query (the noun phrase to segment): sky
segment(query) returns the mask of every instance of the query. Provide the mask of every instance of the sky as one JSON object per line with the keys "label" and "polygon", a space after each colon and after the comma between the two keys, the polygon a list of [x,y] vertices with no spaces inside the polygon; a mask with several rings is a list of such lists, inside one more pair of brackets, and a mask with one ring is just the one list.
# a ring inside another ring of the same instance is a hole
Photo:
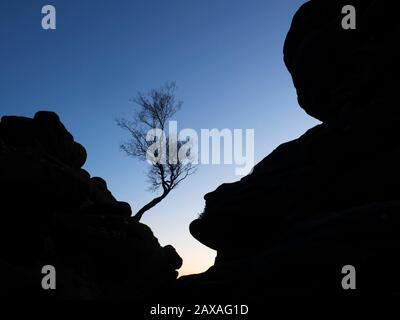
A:
{"label": "sky", "polygon": [[[37,110],[48,110],[57,112],[66,127],[88,152],[88,158],[84,167],[93,176],[103,176],[116,199],[130,203],[134,212],[156,196],[147,190],[146,173],[147,165],[129,157],[119,150],[119,145],[130,137],[116,125],[115,118],[132,117],[135,106],[130,100],[138,91],[145,92],[158,87],[167,81],[176,81],[178,87],[177,96],[184,104],[174,119],[178,122],[178,129],[191,128],[199,132],[203,129],[255,129],[255,162],[259,162],[280,144],[296,138],[318,122],[307,115],[298,105],[292,80],[283,63],[283,43],[294,13],[306,1],[294,0],[70,0],[0,0],[0,115],[18,115],[32,117]],[[203,272],[213,264],[216,253],[195,240],[189,233],[189,225],[204,209],[203,196],[223,183],[237,181],[234,165],[200,165],[196,174],[185,181],[155,208],[145,214],[142,221],[150,226],[162,245],[172,244],[185,261],[179,275]],[[50,4],[56,8],[56,30],[45,30],[41,28],[42,6]]]}

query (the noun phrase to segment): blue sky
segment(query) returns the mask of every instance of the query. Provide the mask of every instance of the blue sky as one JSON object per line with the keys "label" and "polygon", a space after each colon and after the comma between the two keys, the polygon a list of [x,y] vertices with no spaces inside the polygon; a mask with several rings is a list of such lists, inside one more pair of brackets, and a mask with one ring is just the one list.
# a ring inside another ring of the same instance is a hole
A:
{"label": "blue sky", "polygon": [[[145,91],[174,79],[179,87],[177,94],[184,103],[181,111],[177,114],[178,130],[185,128],[201,129],[248,128],[255,130],[255,158],[257,163],[281,143],[296,138],[318,122],[305,114],[297,104],[295,92],[290,76],[283,63],[282,48],[293,14],[304,1],[290,0],[124,0],[120,1],[102,0],[55,0],[41,1],[1,0],[0,5],[0,115],[9,114],[31,116],[38,110],[51,110],[57,112],[76,140],[84,145],[89,153],[85,168],[93,175],[105,178],[111,191],[119,200],[131,203],[134,212],[155,196],[147,191],[145,171],[147,164],[129,158],[119,150],[119,144],[128,138],[125,132],[115,125],[114,118],[131,116],[134,106],[129,100],[139,91]],[[196,175],[186,181],[155,208],[146,214],[142,221],[151,226],[162,245],[173,244],[184,260],[182,274],[204,271],[213,263],[215,252],[203,246],[190,236],[187,226],[204,208],[203,195],[222,183],[238,180],[233,165],[201,165]],[[57,11],[57,29],[44,31],[41,27],[41,7],[46,4],[54,5]]]}

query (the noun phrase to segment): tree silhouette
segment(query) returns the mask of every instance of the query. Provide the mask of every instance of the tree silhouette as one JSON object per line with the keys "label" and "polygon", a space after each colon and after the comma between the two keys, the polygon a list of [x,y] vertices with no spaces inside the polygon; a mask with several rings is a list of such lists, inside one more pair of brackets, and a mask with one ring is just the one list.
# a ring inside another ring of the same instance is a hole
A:
{"label": "tree silhouette", "polygon": [[[132,121],[122,118],[117,120],[117,125],[129,132],[130,138],[127,142],[123,143],[120,147],[127,155],[138,159],[142,161],[150,161],[151,164],[147,174],[150,185],[149,190],[154,192],[162,188],[162,193],[144,206],[133,216],[138,222],[145,212],[152,208],[160,202],[185,179],[196,171],[196,165],[189,161],[180,158],[179,151],[183,144],[188,144],[188,141],[178,141],[175,138],[166,136],[165,131],[167,124],[181,107],[183,102],[176,100],[175,93],[177,87],[175,82],[167,82],[165,85],[157,89],[153,89],[147,94],[138,93],[136,97],[132,100],[138,107],[135,111]],[[161,132],[158,137],[154,134],[156,128]]]}

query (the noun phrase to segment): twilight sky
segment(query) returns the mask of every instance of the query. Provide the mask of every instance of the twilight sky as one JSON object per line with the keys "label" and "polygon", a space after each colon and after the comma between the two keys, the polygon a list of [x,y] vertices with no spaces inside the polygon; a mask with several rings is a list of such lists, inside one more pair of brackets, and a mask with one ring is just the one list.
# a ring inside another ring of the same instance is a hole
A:
{"label": "twilight sky", "polygon": [[[304,1],[296,0],[51,0],[42,1],[0,0],[0,115],[9,114],[31,116],[38,110],[50,110],[58,113],[66,127],[87,150],[88,158],[85,167],[93,176],[102,176],[117,199],[129,202],[135,211],[155,196],[147,191],[145,171],[148,163],[140,163],[119,151],[119,144],[128,138],[125,132],[116,126],[114,119],[120,117],[129,118],[135,106],[129,101],[138,91],[145,91],[174,79],[179,87],[177,95],[184,102],[182,110],[177,114],[178,129],[193,128],[200,133],[200,129],[255,129],[255,161],[260,161],[281,143],[296,138],[318,122],[305,114],[298,105],[290,76],[283,63],[282,47],[293,14]],[[188,225],[204,208],[203,195],[222,183],[236,181],[235,165],[201,165],[197,173],[184,182],[160,204],[145,215],[142,221],[150,226],[162,245],[172,244],[185,261],[179,273],[184,274],[205,271],[213,262],[216,253],[197,242],[188,232]],[[55,5],[57,12],[57,30],[44,31],[41,27],[41,8],[46,4]]]}

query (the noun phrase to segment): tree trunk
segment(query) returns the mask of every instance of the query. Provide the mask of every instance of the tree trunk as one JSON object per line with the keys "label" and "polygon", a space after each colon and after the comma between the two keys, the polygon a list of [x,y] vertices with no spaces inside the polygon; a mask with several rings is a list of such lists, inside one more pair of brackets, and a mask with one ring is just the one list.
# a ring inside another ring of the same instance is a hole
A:
{"label": "tree trunk", "polygon": [[164,191],[161,196],[155,198],[147,204],[140,209],[133,217],[133,219],[139,222],[145,212],[152,208],[160,202],[168,195],[169,191]]}

